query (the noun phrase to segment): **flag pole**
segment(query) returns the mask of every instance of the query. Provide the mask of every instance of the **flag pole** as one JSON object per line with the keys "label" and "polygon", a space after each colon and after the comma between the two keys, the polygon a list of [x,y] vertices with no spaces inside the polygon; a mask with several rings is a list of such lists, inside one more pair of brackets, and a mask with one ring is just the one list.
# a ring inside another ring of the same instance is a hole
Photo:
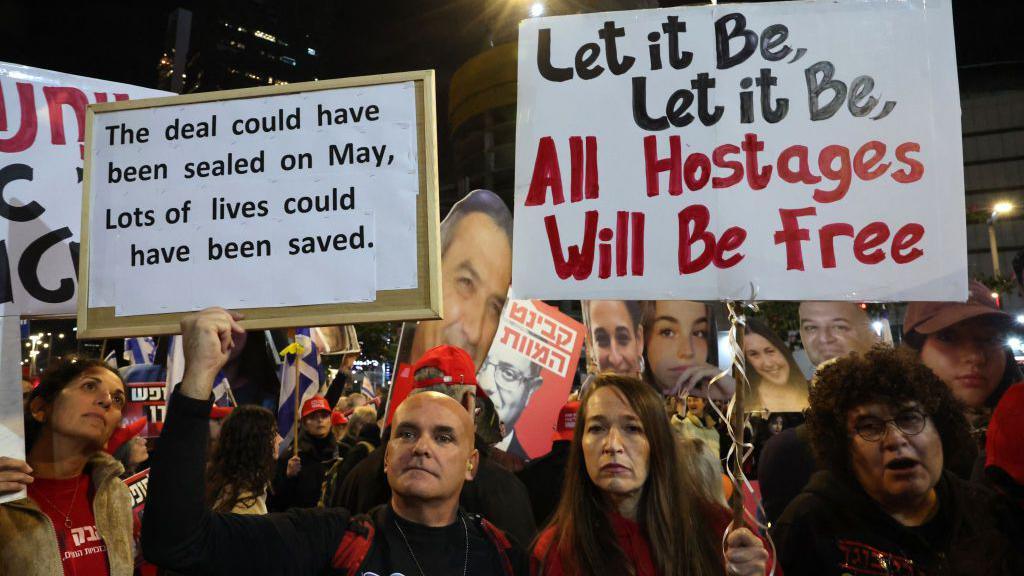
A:
{"label": "flag pole", "polygon": [[301,395],[299,377],[299,363],[300,349],[297,342],[297,336],[295,328],[289,328],[289,336],[294,346],[294,360],[293,358],[295,405],[293,431],[293,455],[298,456],[298,437],[300,429],[300,401]]}

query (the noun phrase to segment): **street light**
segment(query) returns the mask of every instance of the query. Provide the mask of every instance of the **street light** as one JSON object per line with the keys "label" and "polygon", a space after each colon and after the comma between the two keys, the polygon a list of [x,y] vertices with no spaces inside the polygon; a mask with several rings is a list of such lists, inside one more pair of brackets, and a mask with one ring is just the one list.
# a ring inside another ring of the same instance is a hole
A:
{"label": "street light", "polygon": [[995,229],[995,223],[998,216],[1007,214],[1013,210],[1014,206],[1010,202],[1002,201],[996,203],[988,220],[988,227],[990,248],[993,266],[994,276],[996,277],[1001,276],[998,257],[998,250]]}

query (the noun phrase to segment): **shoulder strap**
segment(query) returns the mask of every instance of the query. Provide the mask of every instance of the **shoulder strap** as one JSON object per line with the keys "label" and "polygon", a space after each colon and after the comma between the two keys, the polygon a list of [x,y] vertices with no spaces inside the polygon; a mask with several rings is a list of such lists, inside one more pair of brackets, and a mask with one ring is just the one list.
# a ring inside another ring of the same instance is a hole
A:
{"label": "shoulder strap", "polygon": [[364,446],[367,450],[367,454],[372,453],[375,449],[376,447],[371,443],[367,441],[361,441],[356,444]]}
{"label": "shoulder strap", "polygon": [[375,534],[374,526],[370,516],[365,514],[356,516],[351,519],[342,539],[336,550],[332,559],[332,567],[340,571],[346,576],[355,576],[372,546]]}
{"label": "shoulder strap", "polygon": [[471,520],[479,526],[487,538],[495,547],[501,560],[504,572],[508,576],[513,576],[514,574],[511,562],[508,556],[508,551],[512,548],[512,544],[502,530],[495,526],[478,514],[467,514]]}

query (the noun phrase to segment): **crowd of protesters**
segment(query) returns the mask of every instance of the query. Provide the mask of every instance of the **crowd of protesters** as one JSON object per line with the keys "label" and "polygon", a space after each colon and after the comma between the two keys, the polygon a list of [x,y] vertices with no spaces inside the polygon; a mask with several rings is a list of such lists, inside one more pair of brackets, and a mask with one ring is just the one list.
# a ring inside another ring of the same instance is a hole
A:
{"label": "crowd of protesters", "polygon": [[[80,360],[53,365],[25,398],[26,462],[0,457],[0,496],[27,488],[27,497],[0,504],[0,574],[140,574],[139,556],[167,573],[404,575],[479,574],[679,575],[830,574],[1024,574],[1024,389],[1020,370],[1007,343],[1015,324],[981,284],[972,282],[967,303],[909,303],[903,324],[902,344],[894,347],[878,334],[863,307],[850,303],[804,302],[799,307],[799,337],[814,375],[807,381],[784,340],[755,318],[745,323],[743,350],[751,405],[766,418],[753,421],[757,447],[744,472],[761,487],[760,521],[735,524],[727,504],[734,489],[722,460],[733,444],[722,415],[737,382],[719,375],[714,307],[692,302],[589,301],[584,304],[599,372],[560,409],[547,455],[515,466],[496,448],[480,414],[495,413],[472,356],[461,348],[444,345],[427,350],[412,366],[413,392],[391,413],[351,388],[349,371],[301,406],[297,440],[283,446],[273,412],[251,404],[227,410],[211,405],[213,380],[245,340],[236,315],[216,308],[190,315],[182,323],[188,369],[169,401],[165,423],[151,455],[136,423],[120,428],[127,390],[117,371],[98,361]],[[132,539],[132,497],[122,480],[147,465],[152,466],[140,545]]]}

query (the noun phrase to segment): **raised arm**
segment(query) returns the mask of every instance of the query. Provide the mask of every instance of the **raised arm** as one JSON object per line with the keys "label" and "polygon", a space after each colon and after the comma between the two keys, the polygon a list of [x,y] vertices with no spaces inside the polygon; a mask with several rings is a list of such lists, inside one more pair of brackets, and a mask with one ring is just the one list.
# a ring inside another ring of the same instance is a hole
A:
{"label": "raised arm", "polygon": [[168,413],[151,469],[148,494],[142,529],[142,549],[147,560],[161,567],[182,572],[205,574],[319,574],[326,569],[348,524],[348,514],[342,510],[304,510],[261,516],[212,513],[204,502],[206,450],[208,441],[208,415],[212,403],[210,392],[214,377],[226,360],[232,345],[232,335],[240,333],[241,329],[230,314],[221,309],[210,309],[191,316],[182,322],[186,360],[185,378],[170,400]]}

